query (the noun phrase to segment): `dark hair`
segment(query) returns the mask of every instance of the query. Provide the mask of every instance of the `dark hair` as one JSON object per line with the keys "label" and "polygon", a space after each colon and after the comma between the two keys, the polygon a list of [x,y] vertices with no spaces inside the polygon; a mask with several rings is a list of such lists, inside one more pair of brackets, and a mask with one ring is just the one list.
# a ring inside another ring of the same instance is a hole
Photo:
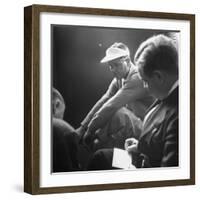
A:
{"label": "dark hair", "polygon": [[153,72],[153,71],[157,70],[166,71],[167,73],[178,74],[178,54],[176,46],[174,40],[164,35],[160,34],[161,35],[154,36],[148,39],[141,44],[138,49],[135,55],[134,62],[138,67],[143,67],[143,71],[147,76],[151,76]]}

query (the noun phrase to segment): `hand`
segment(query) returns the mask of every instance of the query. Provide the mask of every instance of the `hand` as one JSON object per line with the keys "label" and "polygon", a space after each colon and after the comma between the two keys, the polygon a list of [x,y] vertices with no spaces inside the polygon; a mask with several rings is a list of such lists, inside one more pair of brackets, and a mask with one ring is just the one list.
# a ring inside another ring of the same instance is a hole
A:
{"label": "hand", "polygon": [[138,140],[134,138],[130,138],[126,139],[126,140],[124,145],[125,149],[126,150],[130,153],[138,153]]}
{"label": "hand", "polygon": [[93,142],[95,138],[95,134],[89,131],[89,130],[84,134],[83,139],[84,143],[88,146],[91,147],[89,146],[93,145]]}
{"label": "hand", "polygon": [[79,140],[81,140],[86,131],[85,130],[83,127],[84,126],[80,126],[77,130],[76,128],[76,132],[78,136]]}

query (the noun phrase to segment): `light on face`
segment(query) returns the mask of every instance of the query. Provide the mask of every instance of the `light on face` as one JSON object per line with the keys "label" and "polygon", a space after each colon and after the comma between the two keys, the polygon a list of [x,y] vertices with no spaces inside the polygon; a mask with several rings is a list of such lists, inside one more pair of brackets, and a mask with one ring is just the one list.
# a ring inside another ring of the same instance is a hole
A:
{"label": "light on face", "polygon": [[138,72],[139,72],[138,75],[140,79],[141,79],[143,83],[143,87],[146,88],[150,87],[149,86],[148,82],[146,81],[143,73],[143,69],[140,67],[141,68],[137,68],[139,69]]}
{"label": "light on face", "polygon": [[147,82],[143,80],[143,86],[144,88],[148,88],[148,82]]}

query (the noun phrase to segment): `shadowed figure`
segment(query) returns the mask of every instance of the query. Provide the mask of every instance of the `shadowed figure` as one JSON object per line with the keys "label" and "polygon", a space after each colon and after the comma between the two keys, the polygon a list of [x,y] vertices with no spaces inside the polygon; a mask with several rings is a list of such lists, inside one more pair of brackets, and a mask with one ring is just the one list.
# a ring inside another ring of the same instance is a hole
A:
{"label": "shadowed figure", "polygon": [[79,165],[77,157],[78,150],[77,141],[78,141],[77,136],[73,127],[69,124],[63,120],[64,113],[65,109],[65,103],[63,98],[59,92],[54,88],[53,87],[52,94],[52,103],[53,115],[52,119],[53,137],[53,167],[52,171],[55,172],[63,172],[79,170]]}

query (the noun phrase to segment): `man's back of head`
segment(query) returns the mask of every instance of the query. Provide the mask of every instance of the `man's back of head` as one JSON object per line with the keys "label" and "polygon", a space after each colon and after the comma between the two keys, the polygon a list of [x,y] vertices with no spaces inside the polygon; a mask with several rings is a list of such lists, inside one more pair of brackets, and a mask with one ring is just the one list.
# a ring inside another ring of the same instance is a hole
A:
{"label": "man's back of head", "polygon": [[52,93],[52,101],[53,117],[61,119],[63,119],[65,110],[65,103],[63,98],[59,91],[57,89],[53,88]]}

